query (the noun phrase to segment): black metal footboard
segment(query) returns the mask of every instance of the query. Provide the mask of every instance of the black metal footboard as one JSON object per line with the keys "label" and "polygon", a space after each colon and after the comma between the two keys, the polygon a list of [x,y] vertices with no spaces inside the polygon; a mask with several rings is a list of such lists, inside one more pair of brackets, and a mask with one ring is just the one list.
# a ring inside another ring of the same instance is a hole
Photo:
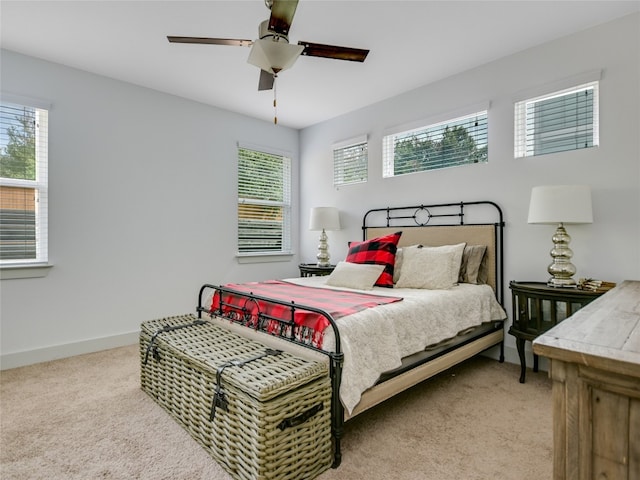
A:
{"label": "black metal footboard", "polygon": [[[256,295],[235,290],[227,287],[204,284],[199,291],[197,311],[198,318],[202,318],[202,314],[213,315],[264,333],[275,336],[281,339],[326,355],[329,359],[332,393],[331,399],[332,411],[332,436],[334,444],[334,461],[332,467],[337,468],[341,462],[341,440],[344,430],[344,411],[340,398],[340,388],[344,358],[344,354],[341,350],[340,336],[336,322],[329,313],[324,310],[304,305]],[[297,311],[313,312],[326,318],[332,328],[335,338],[335,346],[333,351],[327,351],[313,344],[313,332],[307,327],[302,327],[295,324],[294,318]],[[282,307],[277,315],[259,311],[258,302],[265,302]],[[213,290],[212,298],[216,300],[214,309],[203,305],[205,294],[208,290]],[[243,299],[243,307],[224,299],[231,296]]]}

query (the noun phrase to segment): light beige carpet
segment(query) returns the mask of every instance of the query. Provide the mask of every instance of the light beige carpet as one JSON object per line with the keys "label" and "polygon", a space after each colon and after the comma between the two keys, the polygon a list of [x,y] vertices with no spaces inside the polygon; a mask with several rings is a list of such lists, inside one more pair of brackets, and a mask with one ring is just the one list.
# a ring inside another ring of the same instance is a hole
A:
{"label": "light beige carpet", "polygon": [[[230,476],[160,407],[139,388],[139,360],[137,346],[131,346],[0,372],[0,476],[1,480],[72,479],[229,480]],[[550,383],[545,373],[528,373],[525,385],[518,383],[519,367],[480,357],[458,366],[347,422],[343,445],[343,461],[340,467],[321,474],[317,480],[359,479],[432,480],[539,480],[552,478],[552,427]]]}

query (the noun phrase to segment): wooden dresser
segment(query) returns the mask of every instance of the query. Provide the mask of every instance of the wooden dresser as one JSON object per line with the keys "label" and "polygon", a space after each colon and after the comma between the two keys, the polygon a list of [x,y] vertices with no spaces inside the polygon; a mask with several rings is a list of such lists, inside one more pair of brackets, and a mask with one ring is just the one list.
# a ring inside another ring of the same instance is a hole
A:
{"label": "wooden dresser", "polygon": [[625,281],[533,341],[533,352],[550,359],[550,376],[553,382],[554,480],[640,480],[640,281]]}

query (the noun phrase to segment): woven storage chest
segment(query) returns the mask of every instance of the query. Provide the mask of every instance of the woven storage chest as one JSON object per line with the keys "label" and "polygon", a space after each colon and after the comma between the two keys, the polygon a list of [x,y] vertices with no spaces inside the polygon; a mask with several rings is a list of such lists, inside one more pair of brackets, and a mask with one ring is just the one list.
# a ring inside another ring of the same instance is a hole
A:
{"label": "woven storage chest", "polygon": [[[140,328],[141,387],[173,417],[236,479],[311,479],[330,467],[333,461],[331,434],[331,386],[326,363],[307,360],[284,352],[276,353],[259,343],[245,338],[207,321],[199,321],[193,314],[144,322]],[[211,421],[212,405],[215,401],[216,405]],[[219,390],[216,382],[218,373],[220,380]]]}

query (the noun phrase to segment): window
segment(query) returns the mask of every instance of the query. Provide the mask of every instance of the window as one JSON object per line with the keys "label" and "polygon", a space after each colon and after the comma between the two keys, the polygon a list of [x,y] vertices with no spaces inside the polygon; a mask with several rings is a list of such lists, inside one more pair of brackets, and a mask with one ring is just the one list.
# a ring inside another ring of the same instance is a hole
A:
{"label": "window", "polygon": [[333,145],[334,167],[334,186],[338,186],[366,182],[368,174],[368,146],[366,135]]}
{"label": "window", "polygon": [[516,158],[546,154],[593,147],[599,145],[598,82],[596,81],[541,96],[520,101],[515,103],[515,145],[514,154]]}
{"label": "window", "polygon": [[239,255],[272,254],[291,254],[291,160],[287,155],[267,152],[256,149],[239,146],[238,151],[238,249]]}
{"label": "window", "polygon": [[488,135],[487,110],[430,125],[387,135],[383,139],[383,177],[391,177],[411,173],[477,163],[487,163],[488,155],[487,139]]}
{"label": "window", "polygon": [[33,102],[23,99],[14,99],[4,95],[0,104],[0,265],[6,266],[11,265],[46,264],[48,260],[47,224],[48,156],[48,108],[39,108],[44,105],[32,106]]}

